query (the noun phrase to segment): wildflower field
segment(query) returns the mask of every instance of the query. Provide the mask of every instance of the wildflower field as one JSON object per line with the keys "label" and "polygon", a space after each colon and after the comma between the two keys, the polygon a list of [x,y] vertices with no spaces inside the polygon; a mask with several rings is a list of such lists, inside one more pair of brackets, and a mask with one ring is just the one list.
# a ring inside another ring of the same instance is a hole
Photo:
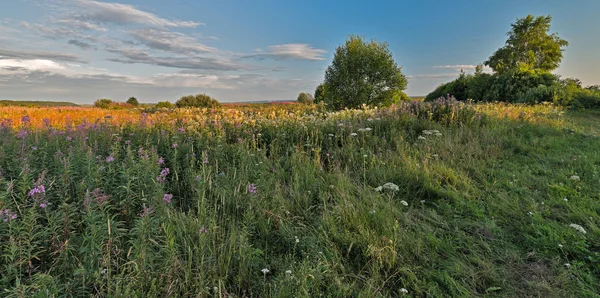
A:
{"label": "wildflower field", "polygon": [[598,297],[600,290],[600,113],[567,111],[551,105],[465,104],[450,99],[431,102],[403,102],[388,108],[329,112],[316,105],[244,105],[205,109],[108,110],[76,107],[0,107],[0,297],[493,297]]}

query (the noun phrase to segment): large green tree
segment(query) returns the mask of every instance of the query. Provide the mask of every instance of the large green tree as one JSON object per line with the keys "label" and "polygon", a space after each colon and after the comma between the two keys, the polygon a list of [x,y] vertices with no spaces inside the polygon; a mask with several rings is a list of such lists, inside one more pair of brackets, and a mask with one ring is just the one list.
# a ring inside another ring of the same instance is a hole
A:
{"label": "large green tree", "polygon": [[549,34],[551,20],[551,16],[543,16],[535,17],[531,14],[526,17],[517,19],[515,23],[511,24],[511,30],[507,33],[508,37],[504,47],[497,50],[484,64],[489,66],[496,72],[501,73],[513,70],[523,70],[552,71],[558,67],[563,57],[562,52],[564,47],[568,46],[568,42],[560,38],[557,33]]}
{"label": "large green tree", "polygon": [[[339,46],[336,50],[332,63],[325,72],[325,84],[327,88],[327,93],[323,100],[331,109],[357,108],[364,104],[375,106],[390,105],[394,100],[394,95],[406,88],[407,80],[394,60],[387,44],[375,41],[365,42],[360,36],[350,36],[344,45]],[[323,94],[315,94],[315,97],[321,97]]]}

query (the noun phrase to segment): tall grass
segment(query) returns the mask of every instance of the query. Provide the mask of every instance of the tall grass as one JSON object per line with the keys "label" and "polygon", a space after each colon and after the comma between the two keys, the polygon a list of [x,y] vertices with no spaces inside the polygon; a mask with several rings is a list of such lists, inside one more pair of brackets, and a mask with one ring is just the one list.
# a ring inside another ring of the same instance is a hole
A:
{"label": "tall grass", "polygon": [[[0,254],[0,296],[12,297],[85,296],[114,297],[301,297],[480,296],[592,296],[597,295],[600,257],[598,172],[600,140],[594,136],[561,129],[537,116],[501,120],[488,110],[447,100],[430,103],[405,103],[383,110],[350,110],[332,113],[309,107],[290,105],[191,110],[132,115],[131,121],[81,121],[77,126],[58,124],[37,125],[31,116],[0,127]],[[586,235],[568,225],[582,225]],[[375,188],[391,182],[395,187]]]}

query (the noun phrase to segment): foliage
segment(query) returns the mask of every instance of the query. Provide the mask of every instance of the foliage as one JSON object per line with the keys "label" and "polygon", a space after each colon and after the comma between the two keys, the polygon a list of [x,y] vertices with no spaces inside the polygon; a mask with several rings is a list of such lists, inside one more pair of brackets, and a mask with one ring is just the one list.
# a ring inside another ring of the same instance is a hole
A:
{"label": "foliage", "polygon": [[590,109],[600,109],[600,90],[592,88],[588,88],[575,91],[572,98],[573,103],[583,108]]}
{"label": "foliage", "polygon": [[135,107],[139,106],[139,104],[138,100],[134,97],[130,97],[126,102],[126,103],[131,105]]}
{"label": "foliage", "polygon": [[323,84],[318,85],[315,91],[314,96],[314,101],[315,103],[326,102],[325,97],[326,99],[326,91],[328,87],[329,86],[325,83],[321,83]]}
{"label": "foliage", "polygon": [[568,42],[562,39],[555,33],[549,34],[551,20],[551,16],[541,16],[535,17],[529,14],[527,17],[518,19],[515,23],[511,24],[511,31],[507,32],[508,37],[505,46],[497,50],[485,63],[498,73],[502,73],[508,71],[525,71],[527,70],[548,72],[557,69],[562,59],[562,52],[564,47],[568,46]]}
{"label": "foliage", "polygon": [[[406,289],[409,296],[458,297],[496,295],[511,297],[594,297],[600,290],[598,193],[595,161],[599,159],[600,114],[568,112],[566,121],[561,108],[552,105],[468,104],[447,98],[426,102],[400,102],[387,108],[322,112],[317,105],[250,105],[233,107],[183,109],[146,115],[136,110],[112,110],[73,108],[0,108],[0,126],[0,285],[3,296],[14,297],[245,297],[400,297]],[[571,223],[584,227],[586,235],[570,227]],[[581,117],[590,118],[584,127],[579,125]],[[53,118],[46,124],[41,118],[46,114]],[[378,192],[381,185],[396,186]]]}
{"label": "foliage", "polygon": [[108,99],[99,99],[94,102],[94,106],[99,108],[108,109],[113,102],[112,100]]}
{"label": "foliage", "polygon": [[337,110],[345,108],[357,108],[365,104],[371,106],[386,106],[392,103],[394,94],[405,89],[407,84],[407,80],[394,60],[386,43],[379,43],[374,40],[365,43],[360,36],[350,36],[345,44],[337,48],[331,65],[327,69],[325,75],[325,82],[327,86],[327,94],[323,99],[330,108]]}
{"label": "foliage", "polygon": [[393,103],[397,103],[403,101],[408,101],[412,100],[405,92],[401,91],[396,91],[398,92],[394,93],[392,100]]}
{"label": "foliage", "polygon": [[[562,79],[558,76],[544,71],[518,70],[510,70],[500,74],[496,73],[492,75],[483,73],[472,75],[461,74],[458,78],[448,83],[441,85],[428,95],[425,100],[430,101],[442,96],[448,95],[453,96],[462,101],[471,100],[478,102],[485,102],[502,101],[516,103],[525,103],[532,104],[548,102],[563,106],[570,106],[576,97],[581,97],[583,101],[594,101],[593,96],[594,92],[583,88],[579,80],[570,78]],[[594,104],[585,104],[590,108]]]}
{"label": "foliage", "polygon": [[219,107],[219,102],[211,97],[205,94],[198,94],[196,95],[190,95],[181,97],[175,104],[177,108],[194,107],[199,107],[197,108],[206,107]]}
{"label": "foliage", "polygon": [[303,93],[300,93],[297,99],[297,102],[303,104],[309,104],[313,103],[314,99],[312,95],[310,93],[306,93],[302,92]]}
{"label": "foliage", "polygon": [[173,104],[168,101],[160,101],[162,102],[158,102],[155,106],[157,108],[173,108],[174,106]]}

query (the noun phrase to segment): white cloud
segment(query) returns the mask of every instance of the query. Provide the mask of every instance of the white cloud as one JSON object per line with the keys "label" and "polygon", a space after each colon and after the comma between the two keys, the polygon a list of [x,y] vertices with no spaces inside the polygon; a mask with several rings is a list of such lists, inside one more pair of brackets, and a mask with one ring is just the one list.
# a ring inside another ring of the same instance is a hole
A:
{"label": "white cloud", "polygon": [[32,71],[49,70],[61,70],[65,68],[58,63],[50,60],[40,59],[25,60],[17,59],[0,59],[0,69],[7,70],[21,71],[24,70]]}
{"label": "white cloud", "polygon": [[150,48],[170,52],[186,54],[188,53],[209,52],[215,52],[217,49],[199,43],[193,38],[184,34],[176,32],[148,28],[144,29],[140,29],[130,30],[129,33],[138,41]]}
{"label": "white cloud", "polygon": [[59,19],[61,20],[56,20],[55,23],[67,26],[71,28],[82,30],[86,30],[97,31],[105,32],[108,30],[107,29],[96,24],[89,22],[80,20],[72,19]]}
{"label": "white cloud", "polygon": [[115,47],[113,48],[108,48],[107,51],[122,56],[122,58],[110,58],[109,61],[131,64],[139,63],[153,65],[175,68],[201,70],[217,70],[224,71],[241,70],[246,67],[238,64],[237,64],[227,59],[222,58],[195,56],[180,56],[160,57],[134,47]]}
{"label": "white cloud", "polygon": [[[434,66],[433,68],[442,69],[452,69],[458,71],[462,70],[466,71],[473,70],[473,71],[476,69],[477,65],[442,65],[438,66]],[[492,70],[491,68],[487,66],[483,66],[483,72],[492,72]]]}
{"label": "white cloud", "polygon": [[321,49],[317,49],[312,47],[308,44],[295,43],[287,44],[269,46],[267,52],[257,49],[256,54],[245,56],[246,57],[254,57],[264,59],[264,58],[283,59],[313,60],[324,60],[323,55],[328,52]]}
{"label": "white cloud", "polygon": [[60,53],[45,51],[38,51],[16,50],[12,50],[4,49],[0,48],[0,57],[22,59],[38,59],[55,60],[75,62],[82,62],[79,56],[71,54]]}
{"label": "white cloud", "polygon": [[103,23],[109,23],[121,25],[132,24],[144,24],[161,27],[196,27],[204,24],[191,21],[168,20],[151,13],[140,10],[131,5],[117,3],[113,3],[85,0],[74,0],[75,4],[81,8],[81,12],[73,16],[74,19],[85,21]]}
{"label": "white cloud", "polygon": [[424,79],[443,78],[452,78],[459,77],[457,76],[461,73],[434,73],[432,74],[422,74],[408,75],[407,77],[410,79]]}

